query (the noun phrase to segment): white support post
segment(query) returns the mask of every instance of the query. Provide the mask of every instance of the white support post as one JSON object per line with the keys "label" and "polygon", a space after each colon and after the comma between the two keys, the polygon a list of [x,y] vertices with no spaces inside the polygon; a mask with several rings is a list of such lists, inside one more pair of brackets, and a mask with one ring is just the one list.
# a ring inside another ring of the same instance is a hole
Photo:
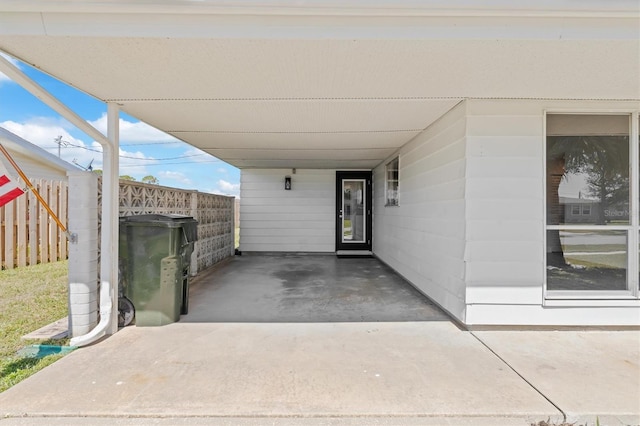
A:
{"label": "white support post", "polygon": [[118,328],[118,311],[117,307],[118,295],[118,261],[119,223],[119,106],[114,103],[107,103],[107,137],[110,142],[109,150],[104,150],[102,212],[102,219],[103,233],[109,233],[108,244],[101,247],[101,277],[102,282],[113,283],[110,287],[110,297],[114,303],[114,307],[111,312],[111,322],[106,331],[107,334],[114,334]]}
{"label": "white support post", "polygon": [[71,337],[78,337],[86,334],[96,327],[98,320],[98,204],[98,186],[96,174],[79,170],[68,172],[69,196],[68,222],[72,227],[76,239],[69,244],[68,261],[69,308],[69,330]]}

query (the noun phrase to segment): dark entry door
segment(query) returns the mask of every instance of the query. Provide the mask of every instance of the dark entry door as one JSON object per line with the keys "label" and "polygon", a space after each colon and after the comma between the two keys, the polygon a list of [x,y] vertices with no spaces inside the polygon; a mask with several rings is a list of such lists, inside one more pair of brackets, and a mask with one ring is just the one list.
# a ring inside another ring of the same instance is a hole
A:
{"label": "dark entry door", "polygon": [[372,175],[370,171],[336,171],[336,252],[342,252],[371,251],[372,213],[371,202],[372,198],[371,181]]}

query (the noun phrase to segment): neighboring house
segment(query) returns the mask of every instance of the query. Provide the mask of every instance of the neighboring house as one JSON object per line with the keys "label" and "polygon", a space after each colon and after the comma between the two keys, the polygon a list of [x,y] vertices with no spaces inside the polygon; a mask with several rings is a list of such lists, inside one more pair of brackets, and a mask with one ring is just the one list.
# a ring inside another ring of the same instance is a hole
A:
{"label": "neighboring house", "polygon": [[629,220],[629,212],[628,205],[624,204],[611,206],[605,208],[601,211],[601,203],[596,199],[575,198],[567,197],[560,197],[560,203],[564,208],[564,222],[568,224],[578,224],[582,223],[589,224],[597,223],[601,216],[606,223],[614,222],[623,223]]}
{"label": "neighboring house", "polygon": [[[30,179],[41,179],[57,181],[68,181],[67,171],[79,171],[78,167],[59,158],[36,145],[18,136],[4,128],[0,127],[0,142],[7,150],[26,176]],[[18,178],[18,174],[6,158],[0,154],[0,159],[6,168],[13,177]]]}
{"label": "neighboring house", "polygon": [[600,204],[598,200],[580,198],[560,197],[560,203],[564,208],[564,219],[565,223],[570,223],[574,224],[581,223],[594,223],[597,221]]}
{"label": "neighboring house", "polygon": [[[187,9],[179,1],[149,2],[132,5],[116,1],[95,3],[22,1],[0,3],[4,25],[0,26],[0,49],[108,103],[112,111],[124,111],[242,169],[241,182],[241,251],[246,252],[304,252],[376,255],[461,322],[470,325],[640,325],[640,223],[639,154],[640,73],[639,4],[633,0],[471,3],[464,1],[311,2],[257,1],[237,6],[218,1],[191,3]],[[584,203],[580,204],[580,217],[588,220],[573,223],[574,211],[564,212],[559,193],[576,199],[582,193],[631,214],[606,224],[596,221]]]}

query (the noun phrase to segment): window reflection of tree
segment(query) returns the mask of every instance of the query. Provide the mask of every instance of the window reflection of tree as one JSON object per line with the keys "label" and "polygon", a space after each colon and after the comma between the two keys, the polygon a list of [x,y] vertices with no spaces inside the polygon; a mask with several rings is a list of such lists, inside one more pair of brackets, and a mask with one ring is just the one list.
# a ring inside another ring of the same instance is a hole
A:
{"label": "window reflection of tree", "polygon": [[[594,225],[604,225],[610,222],[605,212],[612,208],[625,211],[629,210],[629,136],[612,135],[608,136],[599,135],[591,136],[548,136],[547,141],[547,225],[566,225],[564,205],[560,203],[559,191],[562,181],[574,175],[582,175],[586,186],[583,193],[590,199],[594,200]],[[560,229],[547,231],[547,266],[566,268],[567,264],[560,238]]]}
{"label": "window reflection of tree", "polygon": [[[598,201],[593,205],[597,210],[596,225],[604,225],[608,222],[604,212],[611,207],[620,207],[628,210],[629,196],[629,148],[627,136],[561,136],[548,138],[548,149],[547,153],[548,169],[553,177],[550,182],[556,187],[551,189],[551,194],[557,194],[561,181],[558,177],[559,171],[563,169],[561,177],[566,178],[571,175],[581,174],[585,176],[587,186],[586,191],[587,196]],[[561,217],[556,217],[548,224],[562,224]],[[551,211],[563,210],[557,206],[558,202],[556,196],[556,205],[551,205]]]}

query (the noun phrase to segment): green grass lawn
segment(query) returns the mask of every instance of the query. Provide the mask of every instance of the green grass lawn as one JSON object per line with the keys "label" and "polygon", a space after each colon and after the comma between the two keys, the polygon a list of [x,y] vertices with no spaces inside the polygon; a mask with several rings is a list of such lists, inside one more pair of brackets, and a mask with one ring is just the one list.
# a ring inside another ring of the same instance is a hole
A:
{"label": "green grass lawn", "polygon": [[67,341],[56,343],[36,341],[25,341],[20,337],[43,326],[67,316],[67,262],[63,261],[0,271],[0,392],[5,390],[60,358],[61,355],[48,356],[41,359],[29,358],[23,358],[16,355],[16,351],[27,345],[39,343],[66,344]]}
{"label": "green grass lawn", "polygon": [[565,253],[576,252],[602,252],[621,251],[625,251],[627,248],[626,244],[597,244],[585,245],[579,244],[581,245],[563,245],[563,250]]}
{"label": "green grass lawn", "polygon": [[570,253],[565,254],[565,260],[572,265],[579,265],[587,267],[601,267],[619,269],[627,269],[627,258],[626,254],[615,254],[607,253],[609,254],[586,255],[574,255]]}

